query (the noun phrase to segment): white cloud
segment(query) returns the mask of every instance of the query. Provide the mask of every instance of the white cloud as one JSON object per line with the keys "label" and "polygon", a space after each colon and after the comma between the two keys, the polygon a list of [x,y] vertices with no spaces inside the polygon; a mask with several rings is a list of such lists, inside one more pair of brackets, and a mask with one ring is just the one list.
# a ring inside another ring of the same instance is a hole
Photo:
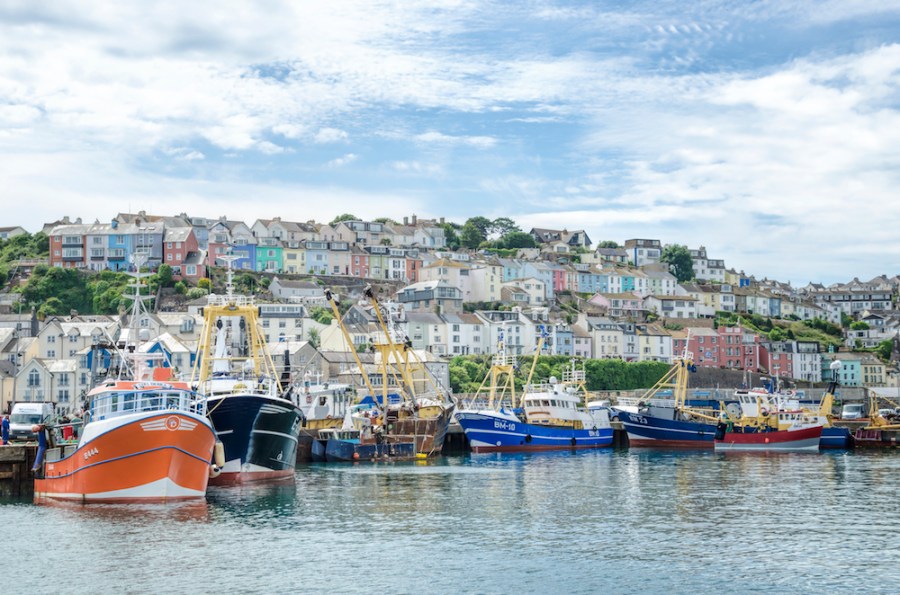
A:
{"label": "white cloud", "polygon": [[444,170],[440,165],[431,163],[424,163],[417,161],[395,161],[390,164],[390,167],[397,172],[407,174],[422,175],[430,177],[440,176],[444,174]]}
{"label": "white cloud", "polygon": [[[688,244],[698,237],[743,268],[788,276],[799,270],[834,271],[833,259],[849,262],[852,251],[882,256],[847,266],[885,267],[893,247],[889,231],[900,225],[900,207],[894,198],[900,175],[900,121],[897,104],[900,45],[876,45],[892,36],[859,21],[888,18],[900,2],[828,0],[810,11],[808,2],[734,4],[711,0],[694,5],[668,1],[611,9],[591,3],[561,7],[549,2],[508,7],[472,0],[419,4],[351,0],[339,3],[223,3],[212,18],[207,7],[168,0],[153,6],[83,2],[19,3],[0,10],[0,145],[5,193],[42,208],[15,211],[24,224],[55,218],[74,203],[114,213],[129,196],[153,202],[152,168],[210,177],[179,181],[159,175],[166,193],[219,210],[220,173],[253,196],[286,195],[296,186],[283,180],[298,171],[319,173],[325,191],[302,187],[308,195],[368,198],[368,193],[332,189],[349,182],[337,171],[363,154],[378,154],[383,165],[368,184],[422,184],[435,203],[460,208],[448,195],[455,187],[495,198],[484,210],[517,208],[536,224],[593,225],[609,239],[658,233],[664,239]],[[760,53],[759,30],[790,37],[802,59],[778,65],[776,47]],[[840,55],[850,43],[834,43],[809,24],[840,22],[853,37],[856,54]],[[273,156],[291,151],[297,167],[277,171]],[[307,204],[313,219],[324,202]],[[345,154],[329,161],[338,142]],[[242,181],[264,178],[271,187]],[[409,200],[424,213],[421,196]],[[757,54],[769,61],[754,66]]]}
{"label": "white cloud", "polygon": [[357,160],[358,156],[352,153],[343,155],[344,156],[340,157],[332,160],[327,163],[327,166],[335,168],[342,167],[351,163]]}
{"label": "white cloud", "polygon": [[324,144],[327,143],[333,143],[346,140],[348,137],[348,132],[335,128],[321,128],[316,134],[314,138],[315,142]]}
{"label": "white cloud", "polygon": [[430,132],[419,134],[414,137],[416,141],[425,144],[464,145],[482,149],[490,148],[497,144],[497,139],[487,136],[458,136],[446,135],[440,132],[430,131]]}

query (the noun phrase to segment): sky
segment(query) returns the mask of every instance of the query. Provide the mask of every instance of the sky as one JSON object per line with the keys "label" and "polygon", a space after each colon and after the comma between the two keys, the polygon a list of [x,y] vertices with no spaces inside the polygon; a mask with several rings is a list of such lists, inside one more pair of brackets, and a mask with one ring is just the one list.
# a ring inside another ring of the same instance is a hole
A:
{"label": "sky", "polygon": [[471,216],[510,217],[522,228],[584,229],[593,241],[644,238],[699,248],[736,270],[802,285],[810,281],[828,283],[900,274],[900,0],[728,2],[719,1],[505,2],[471,0],[288,2],[125,2],[0,0],[0,226],[21,225],[32,232],[64,215],[106,221],[121,211],[255,220],[261,218],[327,222],[345,212],[364,218],[417,216],[463,222]]}

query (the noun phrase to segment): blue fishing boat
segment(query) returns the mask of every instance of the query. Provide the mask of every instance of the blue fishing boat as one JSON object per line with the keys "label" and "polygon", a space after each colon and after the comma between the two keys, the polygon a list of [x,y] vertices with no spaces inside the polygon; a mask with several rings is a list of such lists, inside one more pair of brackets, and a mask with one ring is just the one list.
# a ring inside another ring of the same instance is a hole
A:
{"label": "blue fishing boat", "polygon": [[[498,353],[493,357],[491,370],[480,388],[490,381],[488,408],[468,408],[458,411],[456,416],[473,452],[520,452],[608,447],[612,444],[613,432],[606,409],[586,408],[585,371],[577,368],[573,359],[569,368],[563,369],[563,382],[551,377],[548,382],[535,385],[530,384],[530,377],[534,369],[533,365],[521,402],[521,410],[503,406],[504,397],[508,395],[511,402],[515,397],[513,379],[515,364],[513,357],[506,354],[501,332]],[[538,354],[544,337],[538,343]]]}
{"label": "blue fishing boat", "polygon": [[335,429],[320,430],[320,438],[325,440],[325,461],[330,462],[389,461],[410,460],[417,458],[415,441],[396,441],[385,435],[375,435],[367,436],[359,430]]}
{"label": "blue fishing boat", "polygon": [[[692,353],[685,349],[665,375],[649,390],[643,395],[636,406],[614,406],[612,416],[620,421],[627,432],[630,446],[653,446],[699,448],[713,448],[719,414],[715,409],[687,406],[686,397],[689,374],[695,370]],[[665,392],[669,398],[659,399],[659,394]]]}
{"label": "blue fishing boat", "polygon": [[644,405],[632,411],[622,407],[613,407],[613,417],[618,418],[627,432],[630,446],[656,446],[698,448],[712,448],[717,426],[713,423],[702,421],[673,407]]}

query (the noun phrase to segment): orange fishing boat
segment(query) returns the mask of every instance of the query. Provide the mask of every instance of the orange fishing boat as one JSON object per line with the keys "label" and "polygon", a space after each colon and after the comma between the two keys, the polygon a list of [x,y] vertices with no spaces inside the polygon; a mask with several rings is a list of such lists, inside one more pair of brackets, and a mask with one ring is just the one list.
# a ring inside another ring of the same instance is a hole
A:
{"label": "orange fishing boat", "polygon": [[186,382],[169,381],[171,370],[162,365],[160,353],[146,353],[140,345],[148,339],[148,330],[140,328],[139,321],[146,312],[142,302],[150,297],[142,294],[142,267],[146,262],[146,254],[136,253],[134,262],[133,302],[129,325],[113,343],[117,349],[116,377],[111,377],[87,393],[89,404],[83,418],[83,430],[77,442],[55,441],[56,432],[49,426],[38,426],[39,447],[35,462],[35,501],[62,500],[81,502],[154,502],[204,498],[209,478],[218,474],[223,458],[210,422],[207,418],[205,402]]}
{"label": "orange fishing boat", "polygon": [[181,500],[204,497],[209,477],[217,472],[211,464],[216,438],[203,409],[203,405],[186,383],[112,381],[89,392],[92,403],[81,437],[77,444],[51,444],[51,432],[44,428],[40,439],[47,447],[46,452],[39,452],[38,473],[35,482],[35,500],[54,499],[87,502],[117,502]]}

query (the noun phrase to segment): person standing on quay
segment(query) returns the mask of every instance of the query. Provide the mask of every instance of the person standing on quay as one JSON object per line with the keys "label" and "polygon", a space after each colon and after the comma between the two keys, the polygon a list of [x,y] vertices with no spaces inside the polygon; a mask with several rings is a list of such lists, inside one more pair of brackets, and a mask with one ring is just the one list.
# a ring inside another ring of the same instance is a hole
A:
{"label": "person standing on quay", "polygon": [[0,436],[2,436],[2,445],[9,445],[9,434],[10,428],[9,415],[4,415],[0,424],[0,428],[3,428],[0,431]]}

